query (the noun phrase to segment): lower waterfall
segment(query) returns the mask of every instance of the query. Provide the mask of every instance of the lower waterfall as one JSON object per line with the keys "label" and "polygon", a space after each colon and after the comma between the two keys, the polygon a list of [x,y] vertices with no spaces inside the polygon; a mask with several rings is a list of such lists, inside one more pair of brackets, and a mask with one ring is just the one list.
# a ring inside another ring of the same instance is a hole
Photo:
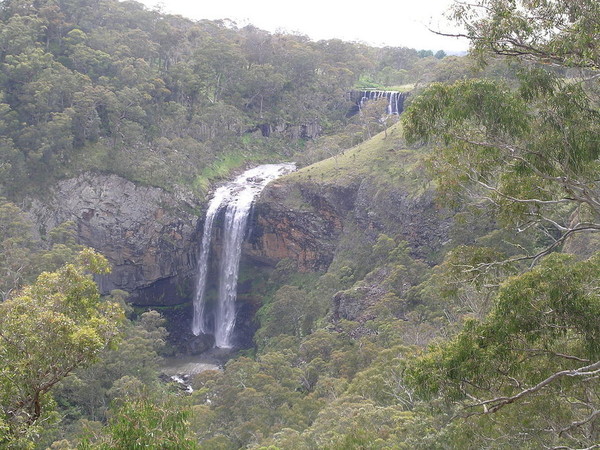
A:
{"label": "lower waterfall", "polygon": [[[232,348],[232,335],[235,325],[236,315],[235,306],[241,249],[252,204],[255,199],[270,181],[295,170],[295,163],[261,165],[246,171],[234,180],[216,189],[207,210],[198,264],[198,276],[193,308],[192,331],[194,335],[213,334],[215,338],[215,347]],[[222,236],[222,248],[219,257],[218,284],[218,300],[212,311],[207,308],[206,299],[207,278],[215,218],[224,210]]]}

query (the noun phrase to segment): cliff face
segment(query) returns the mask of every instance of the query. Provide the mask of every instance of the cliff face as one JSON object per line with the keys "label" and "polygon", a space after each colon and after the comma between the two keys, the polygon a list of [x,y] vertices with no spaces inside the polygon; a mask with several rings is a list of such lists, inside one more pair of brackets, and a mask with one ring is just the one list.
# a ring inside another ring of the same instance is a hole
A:
{"label": "cliff face", "polygon": [[30,211],[36,219],[41,235],[64,221],[76,222],[80,244],[95,248],[108,258],[113,268],[112,273],[99,281],[101,289],[105,294],[113,289],[122,289],[132,293],[131,302],[140,305],[170,305],[189,300],[195,269],[195,258],[198,214],[194,212],[199,206],[192,196],[183,192],[170,193],[158,188],[138,185],[117,176],[86,173],[75,178],[59,182],[44,201],[37,199],[31,201]]}
{"label": "cliff face", "polygon": [[362,239],[372,243],[382,232],[409,242],[415,257],[430,262],[446,240],[451,220],[449,212],[442,210],[434,203],[432,190],[424,190],[417,194],[409,192],[403,184],[382,186],[367,178],[345,185],[312,183],[285,178],[280,182],[269,185],[255,206],[255,215],[249,240],[244,249],[245,255],[256,260],[273,264],[285,257],[296,261],[301,271],[313,271],[326,270],[334,258],[339,242],[346,236],[345,229],[359,230]]}
{"label": "cliff face", "polygon": [[[339,276],[341,269],[355,265],[359,270],[380,236],[384,234],[397,243],[408,241],[408,257],[414,267],[423,270],[440,262],[453,221],[453,212],[439,206],[435,200],[435,191],[423,167],[423,151],[406,147],[397,126],[352,149],[347,150],[332,158],[304,168],[267,186],[255,205],[253,227],[244,249],[247,265],[257,261],[273,265],[285,258],[295,261],[300,271],[327,271],[330,266],[333,273]],[[382,305],[399,319],[407,320],[398,298],[420,281],[412,271],[384,264],[355,283],[351,288],[336,293],[331,299],[330,318],[334,323],[342,319],[363,323],[378,315]]]}
{"label": "cliff face", "polygon": [[296,262],[300,271],[313,271],[326,270],[333,258],[337,242],[342,231],[344,218],[353,205],[355,192],[351,189],[332,189],[318,193],[311,184],[276,182],[268,186],[255,205],[249,240],[244,249],[245,255],[261,262],[273,265],[280,260],[288,258]]}
{"label": "cliff face", "polygon": [[[248,329],[247,336],[252,335],[254,311],[262,304],[262,298],[251,298],[252,281],[262,266],[274,267],[281,259],[292,259],[300,271],[326,271],[333,261],[352,260],[360,246],[370,248],[383,232],[398,241],[408,240],[413,257],[432,264],[436,262],[437,253],[448,239],[451,215],[435,206],[433,192],[419,170],[418,153],[404,148],[392,131],[332,159],[305,168],[270,184],[258,199],[249,223],[250,228],[243,250],[243,263],[248,275],[238,288],[240,319],[239,324]],[[171,193],[158,188],[137,185],[118,176],[87,173],[57,184],[43,200],[31,200],[29,210],[36,219],[41,235],[66,220],[76,222],[80,244],[95,248],[107,257],[113,266],[113,273],[99,281],[103,293],[117,288],[131,292],[131,303],[142,306],[171,306],[186,303],[186,308],[172,308],[177,328],[188,330],[186,323],[191,316],[189,303],[193,295],[198,244],[202,229],[203,207],[191,194],[182,191]],[[377,290],[380,283],[375,280],[355,292],[348,292],[332,300],[334,317],[362,320],[384,293]],[[215,249],[220,245],[219,229],[215,229]]]}
{"label": "cliff face", "polygon": [[435,193],[423,166],[424,151],[407,147],[402,136],[402,127],[398,124],[357,146],[286,176],[267,186],[256,204],[254,226],[244,252],[248,257],[272,264],[284,258],[295,260],[302,271],[326,270],[337,255],[343,252],[346,258],[352,258],[353,251],[361,244],[372,245],[383,232],[398,241],[408,241],[413,256],[430,264],[436,263],[443,244],[447,241],[452,213],[438,207],[434,201]]}

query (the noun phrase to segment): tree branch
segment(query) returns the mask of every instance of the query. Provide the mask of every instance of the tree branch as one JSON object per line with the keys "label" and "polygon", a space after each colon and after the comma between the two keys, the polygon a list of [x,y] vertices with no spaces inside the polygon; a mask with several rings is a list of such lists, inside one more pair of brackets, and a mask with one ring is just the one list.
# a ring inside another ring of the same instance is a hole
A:
{"label": "tree branch", "polygon": [[600,415],[600,410],[594,410],[594,411],[591,415],[584,419],[580,421],[577,421],[572,423],[567,427],[566,427],[559,431],[559,436],[575,428],[577,428],[590,422]]}
{"label": "tree branch", "polygon": [[480,402],[476,404],[470,405],[468,407],[484,406],[486,414],[496,412],[505,406],[515,402],[523,398],[539,391],[560,378],[567,377],[588,376],[600,373],[600,361],[595,362],[595,363],[572,370],[564,370],[553,374],[533,387],[524,390],[513,396],[507,397],[500,397]]}

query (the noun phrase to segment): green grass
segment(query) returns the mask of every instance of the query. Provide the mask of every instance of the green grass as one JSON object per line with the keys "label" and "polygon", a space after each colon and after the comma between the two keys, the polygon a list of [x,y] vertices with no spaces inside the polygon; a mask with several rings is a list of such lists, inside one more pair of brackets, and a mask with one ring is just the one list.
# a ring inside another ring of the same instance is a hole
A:
{"label": "green grass", "polygon": [[193,189],[205,196],[215,181],[230,178],[233,171],[237,169],[242,168],[250,163],[263,163],[275,161],[279,161],[282,156],[269,152],[254,153],[239,151],[235,151],[223,155],[202,170],[195,178],[192,185]]}
{"label": "green grass", "polygon": [[420,152],[408,149],[402,137],[402,129],[400,124],[395,124],[388,129],[387,135],[383,132],[364,142],[337,155],[306,167],[285,177],[282,181],[289,182],[312,182],[318,184],[335,184],[339,186],[348,186],[358,181],[363,177],[371,177],[383,182],[404,182],[419,178],[416,173],[421,166],[421,156]]}
{"label": "green grass", "polygon": [[411,91],[415,88],[415,84],[411,83],[410,84],[398,85],[386,87],[385,90],[403,92],[407,92]]}
{"label": "green grass", "polygon": [[379,84],[371,80],[360,80],[354,87],[354,89],[359,90],[370,90],[372,89],[377,90],[390,91],[407,92],[412,90],[415,88],[415,84],[412,83],[400,85],[394,85],[388,86],[381,84]]}
{"label": "green grass", "polygon": [[225,178],[233,170],[243,165],[247,160],[247,156],[237,152],[224,155],[203,169],[195,178],[193,184],[193,188],[198,191],[205,193],[210,189],[211,182],[215,180]]}

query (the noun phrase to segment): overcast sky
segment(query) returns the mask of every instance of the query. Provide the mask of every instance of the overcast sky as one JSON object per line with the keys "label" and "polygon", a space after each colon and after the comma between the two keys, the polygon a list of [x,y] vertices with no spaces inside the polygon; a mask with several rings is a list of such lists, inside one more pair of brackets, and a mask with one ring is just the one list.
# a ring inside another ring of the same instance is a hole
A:
{"label": "overcast sky", "polygon": [[451,29],[442,15],[453,0],[379,0],[375,1],[325,0],[305,0],[290,2],[279,0],[211,0],[207,1],[181,0],[140,0],[151,9],[157,5],[165,12],[184,16],[193,19],[231,19],[240,27],[250,24],[272,32],[277,31],[297,32],[307,35],[314,40],[336,38],[351,41],[358,41],[378,46],[402,46],[419,49],[442,50],[453,52],[467,50],[467,42],[451,38],[437,36],[426,29],[429,28],[445,31]]}

